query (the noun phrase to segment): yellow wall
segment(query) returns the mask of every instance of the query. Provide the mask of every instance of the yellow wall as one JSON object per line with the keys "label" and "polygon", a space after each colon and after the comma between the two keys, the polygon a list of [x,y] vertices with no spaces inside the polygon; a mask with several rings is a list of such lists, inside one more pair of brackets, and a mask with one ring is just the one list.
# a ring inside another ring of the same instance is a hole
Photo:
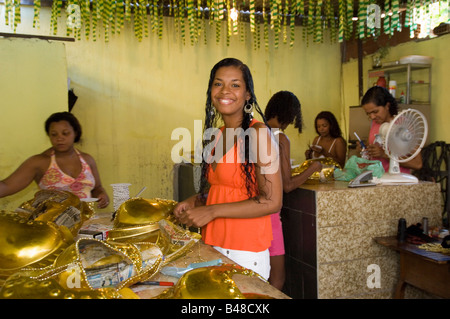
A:
{"label": "yellow wall", "polygon": [[[450,127],[448,123],[450,116],[450,110],[448,106],[450,99],[450,91],[448,88],[448,79],[450,68],[450,61],[448,58],[448,53],[450,49],[450,34],[424,41],[414,41],[396,46],[391,48],[387,57],[384,58],[384,62],[398,60],[402,57],[412,55],[421,55],[433,57],[432,65],[431,106],[431,114],[429,124],[429,142],[444,141],[450,144]],[[343,65],[343,96],[347,117],[348,115],[348,107],[360,104],[358,93],[358,69],[357,60],[353,60]],[[368,89],[368,70],[372,68],[372,56],[367,56],[363,61],[363,70],[364,92]]]}
{"label": "yellow wall", "polygon": [[[119,36],[112,36],[108,44],[102,38],[95,42],[84,40],[65,43],[67,60],[67,73],[71,80],[71,85],[78,99],[73,111],[82,123],[84,140],[80,148],[94,156],[98,164],[103,183],[112,196],[111,183],[131,183],[130,192],[134,196],[143,186],[148,188],[141,196],[148,197],[172,198],[173,179],[171,149],[178,141],[171,141],[172,131],[181,126],[193,131],[195,120],[203,120],[209,72],[215,63],[226,57],[236,57],[248,64],[254,77],[255,91],[260,105],[263,110],[271,95],[280,90],[289,90],[295,93],[302,103],[305,127],[304,133],[300,135],[292,128],[286,130],[292,142],[292,157],[298,163],[304,160],[304,153],[307,144],[315,135],[313,120],[319,111],[330,110],[339,118],[341,109],[340,100],[340,54],[339,43],[330,44],[327,38],[323,44],[305,43],[302,39],[302,29],[297,27],[295,47],[291,50],[288,44],[281,44],[279,49],[266,49],[253,50],[253,41],[241,42],[238,35],[231,38],[230,47],[223,42],[216,44],[214,28],[207,32],[207,43],[191,46],[188,40],[184,46],[172,26],[172,19],[166,17],[163,40],[152,34],[140,43],[135,38],[131,26],[126,26]],[[32,8],[23,8],[22,13],[22,23],[16,33],[49,34],[49,10],[42,8],[41,13],[41,30],[31,29]],[[4,21],[0,19],[0,31],[10,28],[1,25]],[[66,31],[59,27],[59,35],[64,36]]]}
{"label": "yellow wall", "polygon": [[[0,38],[0,179],[7,177],[27,158],[43,151],[50,146],[44,128],[44,122],[51,113],[67,109],[67,87],[66,56],[64,44],[59,42],[52,43],[35,39],[11,39]],[[0,200],[0,209],[19,206],[25,199],[31,199],[38,187],[33,183],[30,187],[15,195]]]}

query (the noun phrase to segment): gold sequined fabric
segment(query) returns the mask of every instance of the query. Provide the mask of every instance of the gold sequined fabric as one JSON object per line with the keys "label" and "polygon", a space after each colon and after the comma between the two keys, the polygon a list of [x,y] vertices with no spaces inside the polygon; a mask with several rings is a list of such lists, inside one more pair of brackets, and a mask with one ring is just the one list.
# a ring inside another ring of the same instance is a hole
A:
{"label": "gold sequined fabric", "polygon": [[108,238],[115,241],[132,242],[142,241],[157,242],[159,238],[159,229],[158,222],[163,219],[173,220],[174,218],[172,214],[173,209],[177,202],[170,200],[155,198],[156,199],[133,198],[121,204],[114,218],[113,228],[109,232]]}
{"label": "gold sequined fabric", "polygon": [[77,196],[67,191],[49,190],[40,190],[35,194],[34,198],[21,204],[16,210],[17,214],[29,220],[52,222],[59,226],[68,228],[74,237],[76,237],[83,223],[93,216],[94,212],[91,206],[86,203],[81,201]]}
{"label": "gold sequined fabric", "polygon": [[322,164],[322,168],[321,172],[314,172],[308,179],[307,183],[312,183],[332,181],[334,180],[334,172],[335,168],[340,168],[340,165],[332,158],[327,157],[325,158],[320,158],[307,160],[300,165],[300,166],[295,168],[291,170],[291,176],[299,175],[305,171],[313,162],[319,162]]}
{"label": "gold sequined fabric", "polygon": [[15,213],[2,211],[0,214],[0,278],[4,279],[24,267],[32,267],[43,268],[51,265],[59,254],[67,247],[74,242],[72,234],[65,228],[59,227],[52,222],[30,220]]}
{"label": "gold sequined fabric", "polygon": [[133,244],[106,242],[94,239],[81,238],[62,252],[51,266],[42,268],[24,268],[10,277],[0,291],[0,298],[31,298],[40,294],[45,298],[66,298],[70,295],[74,298],[90,297],[95,298],[119,298],[121,289],[126,288],[140,281],[147,280],[156,274],[162,265],[163,257],[161,250],[154,243],[137,243]]}
{"label": "gold sequined fabric", "polygon": [[160,294],[156,299],[245,299],[248,297],[265,299],[270,297],[254,294],[245,294],[241,292],[232,277],[235,274],[241,274],[249,276],[256,276],[261,277],[253,271],[236,265],[226,264],[227,265],[205,267],[194,269],[184,274],[178,281],[176,285]]}

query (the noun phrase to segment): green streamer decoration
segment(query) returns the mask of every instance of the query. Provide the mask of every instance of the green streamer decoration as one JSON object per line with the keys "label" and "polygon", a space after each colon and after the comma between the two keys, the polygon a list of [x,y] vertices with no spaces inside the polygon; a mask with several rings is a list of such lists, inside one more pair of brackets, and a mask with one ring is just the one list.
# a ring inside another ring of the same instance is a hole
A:
{"label": "green streamer decoration", "polygon": [[340,1],[339,4],[339,16],[338,29],[339,27],[338,34],[338,39],[339,43],[343,42],[344,40],[345,33],[346,13],[346,7],[344,1]]}
{"label": "green streamer decoration", "polygon": [[[119,35],[124,26],[124,19],[125,5],[123,1],[118,1],[116,5],[116,12],[115,12],[117,28],[116,29],[117,34]],[[85,0],[88,1],[90,0]]]}
{"label": "green streamer decoration", "polygon": [[414,4],[413,0],[408,0],[407,7],[408,8],[406,13],[405,26],[405,27],[409,27],[410,33],[410,38],[413,38],[414,36],[415,31],[417,28],[417,24],[414,23],[414,19],[413,14]]}
{"label": "green streamer decoration", "polygon": [[[423,14],[422,32],[431,33],[431,4],[437,0],[402,0],[406,6],[404,23],[401,21],[400,0],[384,0],[385,16],[383,22],[383,30],[367,24],[367,8],[370,3],[379,3],[374,0],[359,0],[358,5],[358,23],[353,23],[354,0],[340,0],[336,16],[332,0],[262,0],[262,13],[258,14],[256,0],[246,0],[237,4],[237,0],[169,0],[168,12],[172,19],[176,33],[185,45],[187,35],[185,30],[189,27],[189,37],[191,46],[200,43],[202,35],[206,45],[210,30],[215,29],[216,44],[221,42],[223,36],[226,42],[229,47],[232,35],[238,35],[241,42],[251,39],[254,49],[260,49],[263,39],[265,49],[269,49],[270,37],[273,32],[273,46],[279,48],[280,40],[292,49],[295,43],[296,19],[299,19],[304,42],[308,45],[311,37],[314,43],[323,43],[327,31],[331,42],[348,40],[353,36],[360,39],[379,36],[381,32],[389,36],[405,27],[409,27],[411,38],[416,33],[418,20]],[[81,40],[82,27],[86,39],[95,41],[102,36],[97,31],[103,27],[104,41],[108,43],[113,35],[119,35],[125,24],[129,22],[139,42],[149,36],[150,31],[162,40],[164,27],[164,0],[65,0],[64,7],[68,14],[67,19],[61,19],[61,11],[63,0],[54,0],[51,7],[50,24],[50,32],[55,36],[58,32],[58,23],[65,23],[66,34]],[[5,24],[16,30],[21,21],[21,0],[4,0],[5,14]],[[33,6],[33,28],[40,28],[41,0],[35,0]],[[237,21],[231,18],[231,14],[236,9],[238,13]],[[437,1],[447,9],[450,1]],[[248,9],[248,15],[242,13]],[[76,18],[72,16],[76,10]]]}
{"label": "green streamer decoration", "polygon": [[130,0],[125,0],[125,11],[124,13],[125,19],[128,23],[129,22],[131,21],[131,9]]}
{"label": "green streamer decoration", "polygon": [[[287,10],[287,6],[282,4],[281,10],[282,14],[281,17],[282,29],[283,43],[286,44],[287,42],[287,17],[288,15]],[[288,0],[284,0],[286,1]]]}
{"label": "green streamer decoration", "polygon": [[337,39],[337,35],[336,20],[335,20],[333,11],[334,9],[332,5],[331,0],[328,0],[326,3],[327,19],[329,27],[329,31],[330,35],[331,43],[335,43]]}
{"label": "green streamer decoration", "polygon": [[421,4],[420,0],[415,0],[415,13],[414,17],[415,29],[416,31],[418,26],[417,23],[417,21],[420,21],[421,17],[421,10],[420,8]]}
{"label": "green streamer decoration", "polygon": [[316,7],[316,1],[314,0],[309,0],[308,16],[307,25],[307,36],[308,34],[307,42],[307,46],[309,43],[309,37],[314,35],[314,15]]}
{"label": "green streamer decoration", "polygon": [[361,40],[362,39],[365,37],[365,23],[366,19],[365,19],[367,11],[367,3],[365,0],[361,0],[359,4],[358,19],[358,36]]}
{"label": "green streamer decoration", "polygon": [[268,15],[266,11],[266,0],[263,0],[263,34],[265,46],[265,49],[268,50],[269,46],[269,19]]}
{"label": "green streamer decoration", "polygon": [[295,26],[296,6],[296,2],[295,0],[291,0],[290,3],[290,13],[289,17],[290,35],[290,43],[289,41],[290,49],[292,49],[293,48],[295,40]]}
{"label": "green streamer decoration", "polygon": [[353,32],[353,23],[354,5],[354,1],[352,0],[347,0],[347,7],[346,12],[347,10],[346,18],[346,22],[345,31],[346,35],[345,37],[348,41],[350,39]]}
{"label": "green streamer decoration", "polygon": [[5,0],[5,25],[9,25],[9,18],[12,12],[12,1],[14,0]]}
{"label": "green streamer decoration", "polygon": [[112,12],[111,1],[112,0],[105,0],[101,3],[103,4],[102,17],[102,21],[104,29],[104,32],[105,42],[109,42],[110,28],[111,30],[110,22],[109,18]]}
{"label": "green streamer decoration", "polygon": [[223,0],[219,0],[219,8],[218,6],[219,14],[218,18],[220,21],[224,20],[224,13],[225,5]]}
{"label": "green streamer decoration", "polygon": [[52,8],[50,22],[50,29],[54,36],[55,35],[57,34],[58,22],[58,18],[59,18],[61,14],[62,0],[54,0],[52,4]]}
{"label": "green streamer decoration", "polygon": [[179,19],[180,27],[181,36],[183,44],[185,44],[185,2],[186,1],[182,0],[179,2],[180,10],[179,14],[180,20]]}
{"label": "green streamer decoration", "polygon": [[250,26],[250,30],[253,34],[255,31],[255,0],[250,0],[249,7],[249,16]]}
{"label": "green streamer decoration", "polygon": [[82,22],[84,29],[85,39],[89,41],[91,20],[90,1],[88,0],[81,0],[80,2],[80,6]]}
{"label": "green streamer decoration", "polygon": [[390,35],[391,33],[391,18],[389,14],[390,8],[390,0],[385,0],[385,4],[384,7],[385,11],[385,15],[383,23],[383,28],[384,34],[386,34]]}
{"label": "green streamer decoration", "polygon": [[323,3],[323,1],[322,0],[318,0],[316,6],[315,22],[314,35],[314,42],[319,43],[323,42],[323,28],[321,16],[321,11]]}
{"label": "green streamer decoration", "polygon": [[425,4],[424,2],[425,8],[425,15],[427,19],[426,20],[426,27],[425,25],[426,33],[429,34],[430,34],[431,30],[431,17],[430,12],[431,0],[425,0]]}
{"label": "green streamer decoration", "polygon": [[41,0],[35,0],[34,3],[34,9],[33,24],[33,28],[41,29],[40,28],[40,18],[39,20],[40,14],[41,4]]}
{"label": "green streamer decoration", "polygon": [[197,36],[199,40],[201,36],[204,31],[204,27],[203,29],[204,23],[204,21],[202,4],[201,0],[197,0],[197,27],[196,25],[197,31]]}
{"label": "green streamer decoration", "polygon": [[189,28],[189,33],[191,46],[195,44],[195,34],[196,32],[195,27],[194,8],[194,1],[192,0],[187,0],[187,16]]}
{"label": "green streamer decoration", "polygon": [[399,14],[399,0],[392,0],[392,12],[393,12],[392,17],[391,34],[393,35],[394,30],[401,31],[401,26]]}
{"label": "green streamer decoration", "polygon": [[20,0],[15,0],[14,5],[14,32],[16,32],[17,25],[21,23],[21,13]]}
{"label": "green streamer decoration", "polygon": [[163,22],[163,7],[162,4],[159,8],[159,16],[158,33],[158,38],[162,40],[164,27]]}
{"label": "green streamer decoration", "polygon": [[274,40],[274,46],[276,50],[279,46],[279,40],[281,29],[281,0],[274,0],[273,2],[275,3],[274,7],[276,8],[275,11],[275,12],[272,17],[274,20],[274,31],[275,35]]}

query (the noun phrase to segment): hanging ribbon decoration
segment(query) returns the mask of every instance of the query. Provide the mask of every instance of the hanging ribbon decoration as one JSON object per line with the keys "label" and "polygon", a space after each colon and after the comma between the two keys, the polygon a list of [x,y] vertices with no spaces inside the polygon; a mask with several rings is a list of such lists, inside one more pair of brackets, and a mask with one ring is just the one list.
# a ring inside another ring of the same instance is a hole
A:
{"label": "hanging ribbon decoration", "polygon": [[339,14],[338,29],[339,27],[338,35],[338,39],[339,43],[343,42],[344,41],[345,31],[344,27],[346,22],[346,6],[344,1],[339,1]]}
{"label": "hanging ribbon decoration", "polygon": [[323,31],[322,16],[321,12],[323,4],[323,0],[317,0],[315,18],[315,26],[314,31],[315,33],[314,38],[314,42],[319,43],[323,42]]}
{"label": "hanging ribbon decoration", "polygon": [[41,6],[41,0],[35,0],[34,3],[34,11],[33,24],[33,28],[35,28],[39,29],[40,27],[40,20],[39,18]]}
{"label": "hanging ribbon decoration", "polygon": [[293,48],[294,43],[295,39],[295,27],[296,5],[296,1],[294,0],[290,0],[290,13],[289,17],[290,31],[290,40],[289,45],[290,43],[290,48]]}
{"label": "hanging ribbon decoration", "polygon": [[358,35],[359,39],[361,39],[365,38],[365,24],[367,13],[367,2],[363,0],[359,2],[358,21]]}
{"label": "hanging ribbon decoration", "polygon": [[385,15],[383,25],[384,34],[390,34],[391,31],[390,30],[391,27],[390,22],[391,18],[389,14],[390,8],[390,0],[385,0],[385,7],[384,5]]}
{"label": "hanging ribbon decoration", "polygon": [[392,20],[391,31],[391,35],[393,35],[394,31],[401,31],[401,26],[399,12],[399,0],[392,0]]}
{"label": "hanging ribbon decoration", "polygon": [[[185,45],[185,29],[188,25],[191,45],[197,44],[203,32],[206,45],[206,26],[215,27],[217,44],[221,39],[221,29],[226,22],[227,31],[224,35],[228,46],[233,35],[238,35],[241,41],[245,40],[248,28],[255,48],[260,48],[260,38],[264,37],[265,49],[269,47],[269,31],[274,33],[274,47],[278,48],[282,31],[284,45],[288,43],[291,49],[295,44],[296,19],[300,20],[304,40],[308,46],[309,36],[316,43],[323,42],[325,30],[329,32],[331,42],[349,40],[352,36],[361,39],[371,36],[377,37],[382,30],[378,26],[378,6],[374,0],[362,0],[358,2],[358,24],[353,23],[354,0],[339,0],[338,13],[335,17],[332,0],[263,0],[262,15],[257,14],[256,0],[249,0],[236,4],[236,0],[170,0],[168,11],[173,20],[175,29]],[[97,28],[104,27],[104,41],[110,41],[110,35],[118,35],[126,22],[133,24],[135,36],[141,42],[149,33],[149,22],[152,30],[161,40],[163,36],[164,0],[68,0],[63,2],[68,16],[65,20],[67,34],[73,33],[76,38],[80,39],[81,30],[84,26],[86,39],[97,40]],[[405,20],[402,25],[400,14],[400,0],[384,0],[385,15],[382,26],[384,34],[390,36],[406,27],[410,28],[410,36],[414,37],[417,31],[419,20],[421,24],[421,35],[431,34],[431,26],[432,4],[437,0],[405,0]],[[5,23],[15,30],[21,22],[21,7],[20,0],[4,0],[5,12]],[[62,0],[54,0],[51,7],[50,32],[55,36],[58,32],[58,21],[61,17]],[[34,3],[33,28],[41,28],[39,19],[42,0],[36,0]],[[446,8],[448,14],[449,0],[442,0],[438,3]],[[244,14],[236,14],[248,9],[248,21],[243,18]],[[238,16],[231,19],[230,14]],[[306,7],[308,11],[305,17]]]}

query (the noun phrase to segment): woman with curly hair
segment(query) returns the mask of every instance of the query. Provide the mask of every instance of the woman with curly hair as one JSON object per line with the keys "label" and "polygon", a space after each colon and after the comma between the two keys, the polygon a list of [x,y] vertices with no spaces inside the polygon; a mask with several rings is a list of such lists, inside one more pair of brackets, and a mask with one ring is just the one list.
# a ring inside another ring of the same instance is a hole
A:
{"label": "woman with curly hair", "polygon": [[[269,248],[272,239],[271,220],[270,215],[279,211],[282,204],[282,184],[280,171],[278,165],[278,152],[274,138],[266,124],[253,119],[253,107],[264,118],[255,96],[252,76],[248,66],[239,60],[232,58],[227,58],[218,62],[211,70],[207,94],[203,145],[202,172],[200,193],[178,203],[174,210],[174,214],[180,221],[188,226],[202,227],[202,237],[205,242],[238,264],[254,271],[267,279],[270,272]],[[214,129],[220,119],[223,124],[219,129]],[[267,150],[265,154],[260,152],[261,148]],[[209,137],[208,133],[214,136]]]}
{"label": "woman with curly hair", "polygon": [[[282,176],[283,187],[283,191],[287,193],[297,188],[305,182],[315,172],[321,171],[322,167],[321,162],[314,162],[304,171],[300,174],[295,176],[291,176],[290,149],[290,141],[288,137],[284,132],[287,127],[293,123],[299,134],[302,133],[302,124],[301,104],[297,97],[292,92],[286,91],[279,91],[272,96],[267,105],[264,113],[267,121],[273,132],[278,138],[280,157],[280,164]],[[284,241],[280,216],[280,212],[271,215],[273,234],[273,238],[271,246],[269,249],[271,264],[271,271],[269,279],[270,284],[282,291],[285,280],[285,271],[284,266],[285,258]]]}

